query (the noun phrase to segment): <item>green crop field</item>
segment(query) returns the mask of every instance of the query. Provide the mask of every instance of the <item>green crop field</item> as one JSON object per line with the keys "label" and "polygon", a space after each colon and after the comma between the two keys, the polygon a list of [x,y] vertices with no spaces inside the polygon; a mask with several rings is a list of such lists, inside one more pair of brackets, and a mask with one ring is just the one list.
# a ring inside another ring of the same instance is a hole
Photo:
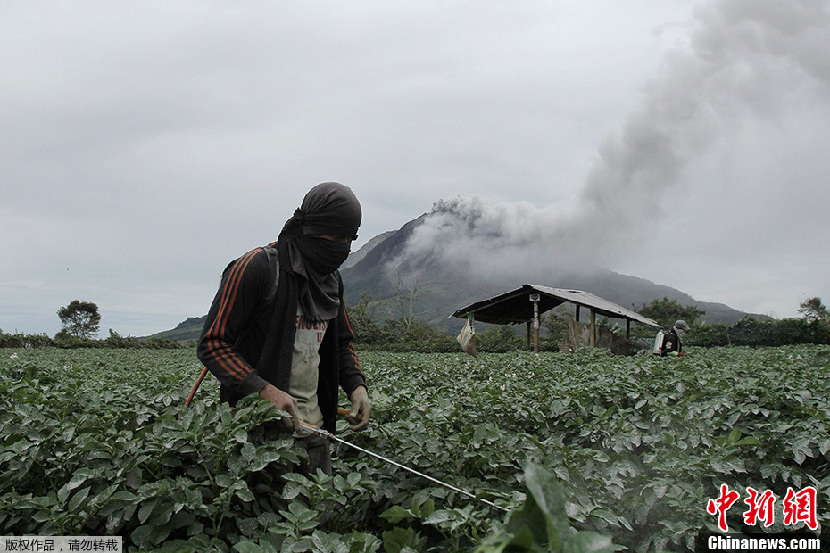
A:
{"label": "green crop field", "polygon": [[[190,350],[0,350],[0,535],[122,535],[126,551],[264,551],[377,552],[438,551],[690,551],[699,531],[718,531],[718,517],[706,511],[710,500],[718,500],[723,483],[741,497],[725,513],[730,532],[809,531],[809,509],[788,510],[787,492],[815,491],[812,507],[818,526],[830,522],[830,346],[691,349],[689,358],[614,357],[602,350],[583,350],[573,354],[486,354],[476,359],[459,354],[399,354],[367,352],[361,356],[373,403],[373,422],[368,432],[339,432],[344,439],[478,496],[476,500],[337,443],[334,448],[334,476],[308,479],[289,471],[303,456],[289,437],[265,440],[262,425],[278,416],[259,399],[245,400],[234,410],[217,403],[217,384],[206,380],[190,409],[183,402],[201,367]],[[762,511],[770,525],[745,520],[751,490],[774,493],[774,516]]]}

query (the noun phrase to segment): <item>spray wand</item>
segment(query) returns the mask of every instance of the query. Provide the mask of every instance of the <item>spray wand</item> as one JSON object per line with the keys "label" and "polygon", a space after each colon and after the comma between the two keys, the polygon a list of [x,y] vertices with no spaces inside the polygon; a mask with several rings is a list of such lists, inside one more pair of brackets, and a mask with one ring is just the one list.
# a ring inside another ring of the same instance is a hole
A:
{"label": "spray wand", "polygon": [[[301,425],[305,431],[326,437],[329,439],[347,446],[393,466],[397,467],[409,472],[414,475],[434,483],[461,494],[471,499],[479,501],[491,507],[509,513],[509,509],[500,506],[487,499],[479,497],[471,492],[459,488],[428,475],[376,453],[361,447],[355,444],[340,438],[331,433],[301,421]],[[338,408],[338,414],[348,414],[349,410]]]}
{"label": "spray wand", "polygon": [[[327,431],[301,421],[300,423],[304,431],[322,436],[366,454],[381,461],[404,470],[412,474],[484,504],[498,510],[509,512],[509,509],[497,505],[491,501],[477,496],[471,492],[457,487],[447,483],[383,456],[342,439]],[[188,396],[185,403],[186,408],[190,406],[197,390],[209,371],[205,366]],[[349,410],[342,408],[337,408],[337,414],[344,417],[350,414]]]}

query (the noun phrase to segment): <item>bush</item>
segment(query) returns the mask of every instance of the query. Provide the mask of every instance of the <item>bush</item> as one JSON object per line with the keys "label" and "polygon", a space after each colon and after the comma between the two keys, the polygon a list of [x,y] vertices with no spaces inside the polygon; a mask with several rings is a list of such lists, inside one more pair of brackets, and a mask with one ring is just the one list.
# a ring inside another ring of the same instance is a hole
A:
{"label": "bush", "polygon": [[359,325],[351,318],[355,334],[354,343],[364,350],[429,352],[454,352],[458,350],[458,344],[454,337],[423,321],[417,320],[408,321],[401,319],[390,319],[379,322],[372,319],[362,319]]}
{"label": "bush", "polygon": [[146,340],[134,337],[123,337],[111,329],[109,337],[101,340],[83,339],[71,334],[68,330],[64,329],[57,333],[53,339],[44,333],[38,334],[24,334],[20,333],[6,334],[0,328],[0,348],[19,348],[32,349],[48,347],[56,347],[61,349],[100,348],[125,349],[172,349],[195,348],[195,341],[179,342],[171,339],[154,337]]}
{"label": "bush", "polygon": [[10,334],[4,334],[0,328],[0,348],[39,348],[54,345],[52,340],[47,334],[24,334],[20,333]]}
{"label": "bush", "polygon": [[483,352],[498,353],[503,353],[508,351],[521,350],[525,349],[527,345],[526,337],[519,336],[516,332],[513,325],[495,325],[488,328],[477,335],[478,350]]}
{"label": "bush", "polygon": [[779,320],[770,320],[760,321],[751,317],[745,317],[732,326],[721,324],[701,325],[695,327],[688,333],[685,344],[705,347],[724,346],[730,345],[759,347],[764,346],[775,347],[784,345],[805,344],[830,344],[830,324],[819,320],[812,320],[791,318]]}
{"label": "bush", "polygon": [[192,342],[188,343],[180,342],[166,338],[154,337],[147,340],[138,341],[143,349],[178,349],[190,347],[191,345],[196,346]]}
{"label": "bush", "polygon": [[132,348],[142,348],[141,341],[134,337],[123,337],[119,334],[111,329],[109,329],[109,337],[101,341],[101,345],[105,347],[121,349]]}
{"label": "bush", "polygon": [[87,339],[82,339],[70,333],[67,329],[63,329],[54,336],[54,345],[59,348],[66,349],[91,348],[96,347],[96,341]]}
{"label": "bush", "polygon": [[704,324],[694,327],[689,331],[684,340],[685,344],[694,346],[709,347],[725,346],[730,345],[730,335],[729,337],[730,325],[723,323],[715,324]]}

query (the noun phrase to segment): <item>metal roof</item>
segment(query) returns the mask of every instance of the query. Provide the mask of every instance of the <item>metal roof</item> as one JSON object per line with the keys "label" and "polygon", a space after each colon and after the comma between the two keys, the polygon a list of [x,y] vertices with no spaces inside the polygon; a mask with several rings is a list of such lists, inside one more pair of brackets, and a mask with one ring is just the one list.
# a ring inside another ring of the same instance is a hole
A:
{"label": "metal roof", "polygon": [[533,319],[534,313],[533,303],[529,298],[530,294],[539,294],[539,314],[543,313],[558,306],[563,303],[568,302],[587,307],[596,313],[611,318],[622,318],[636,321],[651,326],[659,326],[657,322],[595,295],[584,291],[552,288],[546,286],[525,284],[521,287],[486,300],[479,301],[454,312],[453,317],[466,318],[470,312],[477,321],[495,324],[523,323]]}

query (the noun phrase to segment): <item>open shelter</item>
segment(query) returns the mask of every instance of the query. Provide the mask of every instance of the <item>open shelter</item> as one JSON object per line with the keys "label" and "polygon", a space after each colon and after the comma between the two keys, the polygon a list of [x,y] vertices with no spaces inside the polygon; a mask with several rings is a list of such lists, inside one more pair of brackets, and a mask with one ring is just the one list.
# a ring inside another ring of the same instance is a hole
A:
{"label": "open shelter", "polygon": [[576,320],[579,321],[581,307],[588,309],[590,313],[590,346],[596,346],[596,314],[610,318],[621,318],[626,320],[626,339],[629,335],[631,320],[650,326],[658,326],[658,322],[588,292],[577,290],[552,288],[546,286],[525,284],[521,287],[494,297],[476,302],[454,312],[452,316],[499,325],[510,324],[527,323],[528,347],[530,347],[531,327],[535,330],[535,345],[534,350],[538,352],[539,318],[543,313],[566,302],[576,304]]}

